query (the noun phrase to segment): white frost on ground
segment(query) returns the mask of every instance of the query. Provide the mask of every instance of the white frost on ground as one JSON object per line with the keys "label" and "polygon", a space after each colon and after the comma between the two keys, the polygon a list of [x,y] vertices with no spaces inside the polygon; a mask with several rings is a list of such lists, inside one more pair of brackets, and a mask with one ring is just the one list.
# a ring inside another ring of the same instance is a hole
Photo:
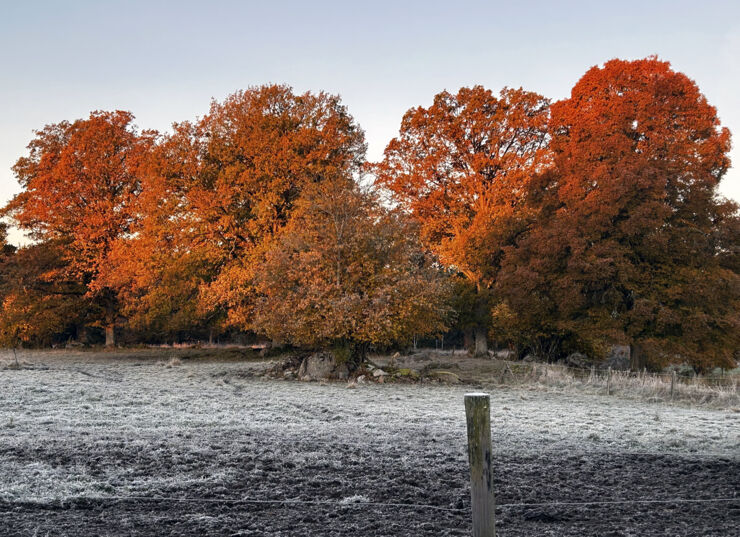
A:
{"label": "white frost on ground", "polygon": [[[0,460],[0,500],[60,499],[76,496],[132,495],[194,484],[224,482],[235,469],[187,472],[187,457],[224,457],[224,450],[245,448],[241,438],[264,445],[279,444],[274,457],[289,458],[300,464],[331,460],[331,447],[363,445],[361,456],[377,464],[374,454],[391,452],[410,435],[447,446],[450,456],[465,458],[464,392],[474,390],[466,387],[372,384],[348,390],[345,385],[270,381],[249,378],[242,374],[259,365],[242,362],[187,362],[171,367],[147,361],[80,362],[46,360],[47,369],[0,370],[0,444],[7,453],[81,443],[89,448],[77,459],[60,464],[38,462],[19,464],[12,459]],[[684,408],[598,396],[560,394],[537,391],[502,389],[491,393],[494,453],[600,452],[671,453],[698,456],[716,454],[732,457],[740,456],[740,414],[729,411]],[[125,453],[145,453],[148,458],[161,456],[161,467],[181,468],[176,474],[143,472],[125,464],[109,464],[110,450],[118,446]],[[396,452],[406,465],[424,464],[423,454]],[[101,447],[99,470],[93,473],[89,445]]]}

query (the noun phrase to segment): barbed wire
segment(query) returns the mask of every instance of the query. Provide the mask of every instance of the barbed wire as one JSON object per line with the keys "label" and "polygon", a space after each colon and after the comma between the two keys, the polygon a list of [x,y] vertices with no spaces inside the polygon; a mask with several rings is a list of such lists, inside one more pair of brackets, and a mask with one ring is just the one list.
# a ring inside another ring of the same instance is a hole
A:
{"label": "barbed wire", "polygon": [[714,498],[692,499],[679,498],[675,499],[630,500],[611,500],[584,502],[561,502],[563,501],[551,502],[523,503],[499,504],[496,507],[533,507],[556,506],[588,506],[605,505],[628,504],[679,504],[702,503],[713,503],[740,502],[740,497],[735,497],[731,498]]}
{"label": "barbed wire", "polygon": [[[566,444],[558,449],[545,449],[528,452],[523,452],[516,446],[505,450],[495,449],[494,453],[495,457],[516,458],[538,457],[548,455],[563,455],[563,449],[568,449],[567,458],[594,456],[628,457],[633,456],[662,457],[678,457],[686,459],[704,459],[709,458],[740,459],[740,451],[673,451],[657,450],[653,451],[611,450],[574,450],[572,445]],[[284,438],[280,441],[268,444],[256,442],[257,444],[277,452],[310,455],[323,448],[337,448],[349,450],[359,450],[362,457],[374,456],[381,451],[388,451],[389,446],[388,442],[366,443],[361,445],[348,441],[339,441],[297,438]],[[153,434],[146,435],[136,430],[137,436],[131,440],[126,439],[124,445],[151,441],[161,439],[161,435]],[[453,450],[466,459],[467,449],[464,438],[461,436],[459,441],[452,446]],[[185,432],[196,432],[200,429],[207,430],[214,426],[208,426],[200,428],[190,428],[181,430]],[[391,460],[397,456],[392,452],[386,456]],[[62,431],[73,431],[75,428],[66,428]],[[460,428],[461,434],[465,431],[464,425]],[[368,448],[377,449],[377,451],[369,451]],[[396,451],[404,451],[401,447]],[[246,442],[248,446],[253,442]]]}
{"label": "barbed wire", "polygon": [[[133,495],[121,496],[76,496],[61,498],[51,498],[37,497],[24,500],[4,500],[5,502],[18,505],[25,503],[63,504],[85,501],[95,502],[118,501],[178,502],[185,503],[268,505],[289,506],[293,505],[332,506],[336,508],[376,507],[389,508],[412,508],[465,513],[470,512],[470,507],[455,508],[429,504],[386,502],[356,501],[351,499],[347,501],[279,499],[219,498],[201,498]],[[566,506],[571,507],[612,505],[671,504],[740,503],[740,497],[723,497],[719,498],[679,498],[628,500],[606,500],[579,502],[572,501],[497,503],[496,508],[551,507]]]}

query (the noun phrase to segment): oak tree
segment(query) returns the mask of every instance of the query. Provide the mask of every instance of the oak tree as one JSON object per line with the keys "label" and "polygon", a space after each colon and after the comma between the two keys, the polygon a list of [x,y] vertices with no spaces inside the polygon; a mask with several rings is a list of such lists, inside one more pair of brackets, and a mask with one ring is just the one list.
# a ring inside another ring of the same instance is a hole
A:
{"label": "oak tree", "polygon": [[32,239],[41,242],[56,241],[65,244],[64,259],[67,273],[63,279],[74,278],[87,288],[88,297],[97,304],[100,316],[94,321],[106,328],[106,345],[114,344],[114,329],[118,314],[117,294],[115,289],[99,284],[99,276],[110,268],[107,257],[115,240],[129,233],[132,219],[129,209],[139,191],[137,170],[140,160],[150,146],[152,137],[150,133],[139,134],[133,126],[133,116],[127,112],[94,112],[86,119],[49,125],[38,131],[28,147],[28,155],[19,159],[13,169],[23,190],[11,200],[3,210],[20,228],[29,232]]}
{"label": "oak tree", "polygon": [[445,330],[449,312],[449,281],[421,246],[415,227],[403,213],[384,208],[374,193],[362,191],[350,178],[341,178],[309,185],[297,202],[291,218],[267,251],[255,279],[256,299],[251,313],[253,329],[275,339],[302,346],[341,346],[350,349],[350,366],[360,364],[369,346],[406,343],[414,337],[441,333]]}
{"label": "oak tree", "polygon": [[204,239],[194,240],[195,223],[183,184],[197,177],[200,170],[198,153],[194,150],[191,125],[175,124],[173,134],[159,137],[139,166],[140,191],[129,209],[132,215],[131,232],[113,242],[107,259],[112,269],[100,275],[100,283],[118,290],[121,313],[126,319],[128,328],[136,333],[140,339],[155,341],[176,340],[181,333],[200,338],[218,331],[224,313],[217,309],[204,308],[200,299],[201,291],[218,273],[218,245]]}
{"label": "oak tree", "polygon": [[472,307],[475,317],[475,354],[485,354],[487,350],[487,333],[490,327],[490,311],[496,299],[490,295],[497,276],[505,246],[513,243],[526,228],[532,217],[528,212],[529,184],[551,163],[547,145],[549,102],[540,95],[520,89],[503,89],[499,96],[480,86],[460,89],[456,95],[444,91],[436,96],[429,108],[417,107],[408,111],[402,121],[399,135],[387,145],[383,161],[374,167],[378,184],[390,191],[395,201],[417,219],[424,242],[439,256],[442,262],[464,274],[476,291],[475,303]]}
{"label": "oak tree", "polygon": [[196,252],[204,264],[215,269],[214,277],[199,287],[202,307],[210,311],[226,310],[228,323],[243,329],[250,327],[249,306],[257,267],[264,251],[287,222],[295,204],[307,186],[324,181],[328,177],[357,172],[364,161],[365,149],[364,134],[337,96],[321,93],[295,94],[289,86],[267,85],[237,92],[221,102],[214,102],[208,115],[195,124],[180,123],[168,143],[170,151],[177,155],[182,164],[166,171],[158,188],[166,191],[176,210],[169,223],[176,226],[183,251]]}
{"label": "oak tree", "polygon": [[95,306],[85,297],[86,289],[76,278],[71,278],[69,268],[64,259],[65,244],[57,240],[25,246],[14,252],[8,249],[4,255],[0,252],[0,345],[14,348],[23,345],[34,345],[59,343],[66,338],[77,336],[77,330],[89,321],[88,316]]}
{"label": "oak tree", "polygon": [[538,225],[512,250],[500,280],[514,312],[537,333],[560,337],[576,334],[587,343],[611,340],[631,344],[635,355],[647,355],[656,363],[679,359],[688,360],[699,369],[715,365],[730,366],[732,353],[740,343],[740,282],[738,275],[738,206],[717,196],[717,187],[729,166],[730,133],[721,126],[716,112],[693,81],[656,58],[633,61],[613,60],[589,70],[573,88],[570,97],[552,105],[552,144],[556,166],[542,203],[549,208]]}

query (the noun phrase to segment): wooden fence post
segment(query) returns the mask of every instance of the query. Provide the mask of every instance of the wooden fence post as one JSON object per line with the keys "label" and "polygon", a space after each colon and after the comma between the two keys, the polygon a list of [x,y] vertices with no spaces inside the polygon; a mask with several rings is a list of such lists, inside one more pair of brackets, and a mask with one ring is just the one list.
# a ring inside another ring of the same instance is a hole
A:
{"label": "wooden fence post", "polygon": [[468,441],[468,451],[471,479],[471,501],[474,537],[495,537],[495,502],[492,479],[492,454],[490,420],[490,398],[488,394],[480,393],[471,393],[464,396],[466,414]]}

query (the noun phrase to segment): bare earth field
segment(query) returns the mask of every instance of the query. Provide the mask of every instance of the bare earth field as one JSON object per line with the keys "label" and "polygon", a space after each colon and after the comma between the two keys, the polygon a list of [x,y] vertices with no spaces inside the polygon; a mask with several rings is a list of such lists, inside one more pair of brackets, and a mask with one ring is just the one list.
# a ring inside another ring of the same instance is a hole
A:
{"label": "bare earth field", "polygon": [[[364,384],[349,390],[344,383],[305,383],[253,377],[271,363],[238,359],[238,352],[220,360],[184,352],[181,364],[164,365],[175,351],[123,353],[55,352],[21,354],[26,369],[0,369],[0,536],[197,536],[201,535],[454,536],[471,534],[463,394],[472,389],[470,385]],[[618,397],[491,386],[498,530],[500,536],[740,536],[740,412],[635,401]],[[679,499],[702,500],[733,499],[722,502],[675,503]],[[666,503],[619,503],[636,500],[671,500]],[[12,357],[5,351],[0,360],[7,365]],[[616,502],[576,506],[584,502]]]}

